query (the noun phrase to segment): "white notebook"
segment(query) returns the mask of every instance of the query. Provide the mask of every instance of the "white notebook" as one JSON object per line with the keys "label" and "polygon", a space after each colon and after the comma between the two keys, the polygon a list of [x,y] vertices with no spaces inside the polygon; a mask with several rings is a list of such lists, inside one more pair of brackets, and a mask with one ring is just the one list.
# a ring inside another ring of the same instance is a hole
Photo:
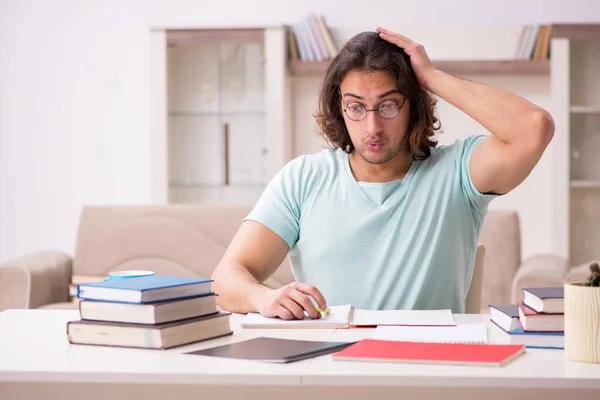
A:
{"label": "white notebook", "polygon": [[323,315],[321,319],[312,319],[306,315],[305,319],[287,320],[265,317],[257,313],[248,313],[241,322],[242,328],[275,328],[279,329],[286,328],[343,328],[365,326],[382,326],[386,325],[395,326],[456,326],[452,310],[370,310],[356,309],[351,305],[331,306],[329,315]]}
{"label": "white notebook", "polygon": [[422,342],[451,343],[484,344],[488,342],[487,326],[484,324],[465,324],[454,326],[438,326],[434,327],[412,326],[378,326],[376,329],[372,339],[397,341]]}

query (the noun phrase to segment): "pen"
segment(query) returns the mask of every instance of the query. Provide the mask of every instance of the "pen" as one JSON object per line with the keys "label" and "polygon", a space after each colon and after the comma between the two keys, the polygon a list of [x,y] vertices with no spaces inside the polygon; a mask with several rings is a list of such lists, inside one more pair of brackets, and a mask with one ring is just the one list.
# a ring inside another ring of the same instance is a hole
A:
{"label": "pen", "polygon": [[324,313],[325,315],[329,315],[330,313],[330,308],[326,308],[324,311],[319,307],[321,306],[318,306],[315,308],[317,312]]}

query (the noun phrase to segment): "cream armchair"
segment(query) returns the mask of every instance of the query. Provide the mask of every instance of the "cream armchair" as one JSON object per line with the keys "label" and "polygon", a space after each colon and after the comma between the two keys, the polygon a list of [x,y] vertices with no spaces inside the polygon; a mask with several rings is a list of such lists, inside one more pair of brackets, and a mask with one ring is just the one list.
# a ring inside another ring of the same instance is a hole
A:
{"label": "cream armchair", "polygon": [[[70,300],[69,284],[102,279],[111,271],[130,269],[149,269],[162,274],[209,277],[250,208],[219,205],[149,205],[145,206],[108,206],[86,207],[82,210],[74,255],[50,251],[36,253],[0,264],[0,311],[9,308],[72,308],[77,305]],[[474,297],[482,312],[487,312],[489,303],[518,302],[521,288],[529,286],[561,285],[569,276],[566,262],[554,256],[542,255],[521,261],[519,218],[515,212],[490,210],[485,219],[479,241],[485,249],[482,274],[474,277],[475,282],[482,281],[482,292],[468,298],[472,313]],[[265,284],[271,287],[280,287],[294,279],[286,259],[283,264]]]}

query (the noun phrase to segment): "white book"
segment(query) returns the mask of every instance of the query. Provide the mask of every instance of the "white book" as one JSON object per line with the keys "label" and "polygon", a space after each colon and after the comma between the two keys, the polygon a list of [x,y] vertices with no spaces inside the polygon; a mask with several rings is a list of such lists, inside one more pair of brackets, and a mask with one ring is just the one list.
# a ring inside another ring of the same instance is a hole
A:
{"label": "white book", "polygon": [[433,327],[413,326],[378,326],[376,329],[372,339],[397,341],[420,342],[446,343],[484,344],[488,342],[487,326],[483,324],[465,324],[454,326],[437,326]]}
{"label": "white book", "polygon": [[456,322],[450,309],[442,310],[372,310],[356,309],[351,305],[330,306],[330,313],[319,319],[312,319],[306,314],[304,319],[285,320],[280,318],[265,317],[257,313],[248,313],[240,324],[244,328],[274,328],[278,329],[287,328],[326,328],[330,329],[366,326],[455,326]]}

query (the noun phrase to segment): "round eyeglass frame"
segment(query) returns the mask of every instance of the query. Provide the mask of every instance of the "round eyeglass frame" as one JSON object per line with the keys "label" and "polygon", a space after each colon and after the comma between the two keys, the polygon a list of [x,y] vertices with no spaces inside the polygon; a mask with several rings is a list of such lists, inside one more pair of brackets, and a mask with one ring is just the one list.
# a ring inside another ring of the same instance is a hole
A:
{"label": "round eyeglass frame", "polygon": [[[387,100],[381,103],[378,108],[374,109],[367,109],[366,106],[361,103],[357,102],[351,102],[346,104],[344,100],[341,100],[345,107],[343,109],[344,113],[353,121],[361,121],[365,119],[370,111],[376,111],[383,119],[390,120],[396,118],[400,113],[400,111],[406,101],[406,97],[405,97],[400,105],[392,100]],[[384,117],[380,111],[381,105],[389,101],[390,101],[398,105],[398,112],[395,116],[391,117]],[[348,114],[347,109],[350,104],[357,104],[363,107],[365,111],[363,117],[359,119],[354,119]]]}

